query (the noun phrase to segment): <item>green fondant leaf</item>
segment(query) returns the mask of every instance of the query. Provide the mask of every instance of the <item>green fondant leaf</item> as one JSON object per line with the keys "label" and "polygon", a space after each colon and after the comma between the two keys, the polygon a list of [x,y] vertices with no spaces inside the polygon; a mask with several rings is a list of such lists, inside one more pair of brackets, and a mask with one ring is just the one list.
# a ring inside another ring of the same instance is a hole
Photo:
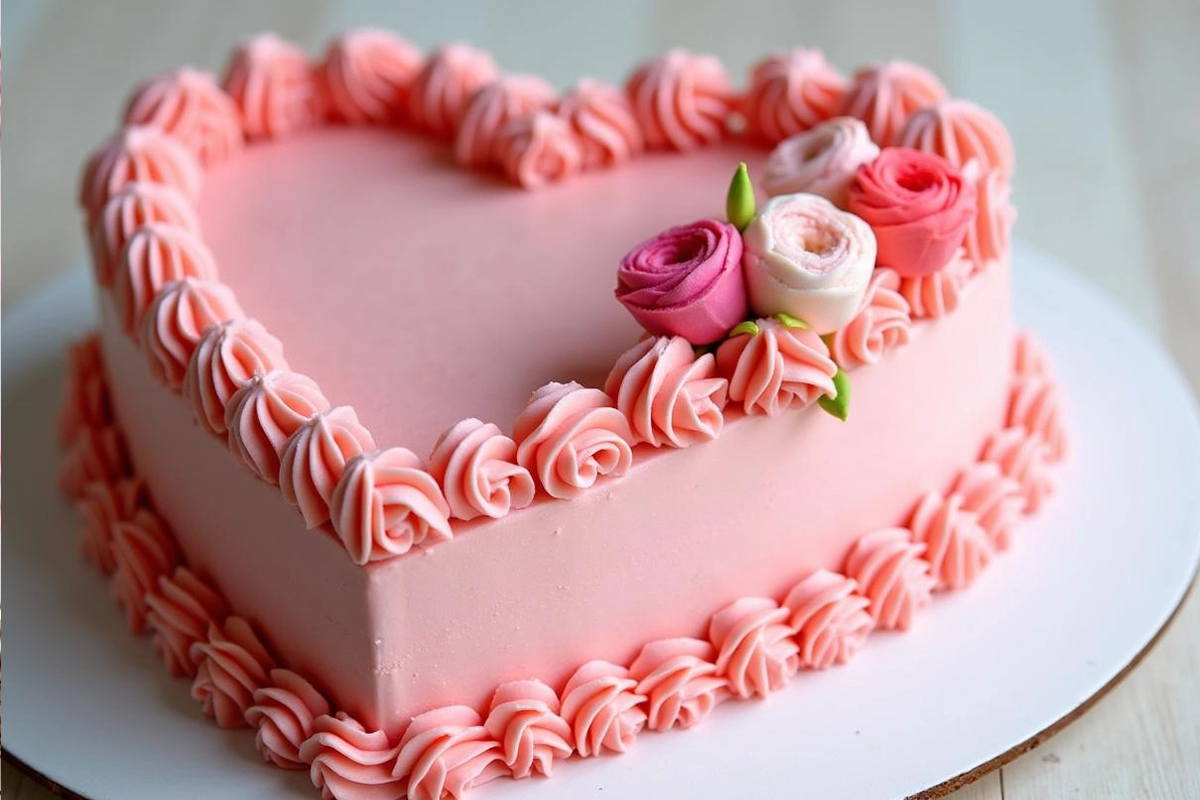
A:
{"label": "green fondant leaf", "polygon": [[836,395],[832,397],[824,395],[818,399],[819,406],[828,413],[842,421],[847,421],[851,392],[849,377],[845,371],[839,368],[833,379]]}
{"label": "green fondant leaf", "polygon": [[731,330],[729,334],[729,338],[745,334],[756,336],[761,332],[756,322],[752,320],[747,320],[740,323]]}
{"label": "green fondant leaf", "polygon": [[779,312],[774,316],[778,321],[786,327],[791,328],[798,328],[806,331],[810,326],[803,320],[783,312]]}
{"label": "green fondant leaf", "polygon": [[756,203],[753,188],[745,162],[739,164],[728,190],[726,201],[726,212],[728,221],[740,231],[744,231],[753,219],[756,211]]}

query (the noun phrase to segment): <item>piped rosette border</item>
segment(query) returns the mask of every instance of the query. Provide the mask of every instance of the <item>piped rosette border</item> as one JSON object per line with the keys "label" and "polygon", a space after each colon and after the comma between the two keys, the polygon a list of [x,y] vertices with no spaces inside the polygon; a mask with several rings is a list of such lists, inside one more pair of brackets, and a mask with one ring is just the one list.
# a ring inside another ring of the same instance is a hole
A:
{"label": "piped rosette border", "polygon": [[[1047,358],[1032,339],[1022,334],[1015,343],[1013,376],[1005,425],[988,437],[977,460],[963,468],[946,488],[931,490],[915,502],[906,525],[864,532],[849,548],[839,569],[802,573],[782,597],[748,596],[720,607],[703,623],[704,635],[648,641],[627,665],[595,659],[581,664],[561,686],[532,677],[499,684],[487,706],[449,705],[415,715],[401,731],[371,730],[337,707],[322,686],[279,661],[266,632],[231,608],[214,582],[190,568],[125,453],[106,384],[102,354],[94,335],[70,348],[67,399],[59,419],[65,451],[61,487],[76,503],[81,523],[80,547],[90,564],[111,577],[112,595],[134,633],[147,635],[171,676],[190,681],[192,698],[222,728],[250,728],[263,761],[284,769],[306,771],[323,798],[367,800],[384,797],[461,798],[473,788],[499,778],[549,777],[560,760],[626,753],[643,734],[693,727],[725,701],[765,698],[784,689],[803,671],[827,669],[851,661],[874,631],[907,631],[936,595],[968,587],[1011,542],[1016,528],[1053,490],[1052,466],[1067,450],[1058,390]],[[326,408],[299,425],[325,441],[329,459],[345,458],[352,481],[334,488],[334,508],[338,492],[364,492],[369,485],[419,511],[394,530],[396,539],[440,536],[437,521],[472,495],[500,504],[519,502],[534,492],[527,475],[507,483],[507,493],[486,494],[486,487],[468,487],[440,504],[429,498],[432,482],[407,451],[368,452],[351,414]],[[689,393],[713,403],[713,355],[687,360],[682,340],[647,340],[619,368],[629,386],[661,385],[667,398]],[[436,471],[461,471],[452,443],[472,441],[476,457],[528,463],[533,474],[554,464],[566,439],[543,439],[523,456],[492,427],[472,420],[449,431]],[[625,414],[581,391],[559,386],[544,391],[523,424],[538,429],[558,414],[599,431],[628,425]],[[715,419],[703,409],[679,419],[660,416],[632,390],[617,403],[636,409],[635,437],[665,441],[711,438]],[[309,382],[277,371],[242,387],[240,405],[278,404],[305,411],[325,405]],[[620,443],[596,444],[598,463],[614,464],[624,456]],[[895,292],[887,275],[873,284],[874,293]],[[886,319],[897,298],[884,295],[878,312]],[[355,542],[365,559],[377,542]],[[315,471],[297,468],[316,487]]]}
{"label": "piped rosette border", "polygon": [[[142,347],[152,376],[190,403],[200,427],[223,440],[256,478],[278,487],[311,527],[338,537],[355,563],[366,565],[446,542],[468,521],[502,517],[541,499],[568,499],[624,472],[653,449],[690,447],[715,439],[735,417],[801,409],[813,403],[844,419],[848,413],[850,372],[907,343],[912,325],[953,312],[973,275],[1008,256],[1012,146],[1004,127],[987,110],[949,97],[937,79],[918,66],[889,61],[844,78],[817,51],[797,49],[756,64],[748,90],[738,94],[718,59],[676,50],[638,66],[622,88],[585,78],[562,95],[537,77],[502,73],[488,54],[455,42],[425,55],[396,34],[370,28],[341,35],[317,61],[278,37],[262,34],[237,47],[222,79],[187,67],[152,78],[136,89],[125,108],[122,127],[91,155],[79,191],[99,286],[111,290],[121,326]],[[195,208],[207,168],[233,157],[242,149],[324,124],[401,126],[446,141],[463,166],[498,172],[529,188],[578,172],[613,167],[647,150],[689,151],[733,137],[774,147],[755,192],[745,171],[738,171],[727,201],[729,221],[710,219],[668,230],[631,251],[619,268],[617,296],[651,335],[620,356],[602,388],[555,382],[536,390],[511,428],[473,418],[451,425],[427,456],[377,443],[349,406],[332,403],[311,378],[290,369],[282,343],[241,307],[204,240]],[[84,426],[66,482],[77,488],[129,466],[117,430]],[[1044,419],[1045,398],[1032,388],[1020,408],[1031,419]]]}

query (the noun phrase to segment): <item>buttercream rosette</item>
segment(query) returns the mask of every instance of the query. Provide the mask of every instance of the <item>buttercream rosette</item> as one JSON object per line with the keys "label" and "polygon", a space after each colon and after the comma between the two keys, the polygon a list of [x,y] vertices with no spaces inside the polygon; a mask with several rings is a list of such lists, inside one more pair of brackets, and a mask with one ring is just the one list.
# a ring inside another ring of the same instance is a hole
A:
{"label": "buttercream rosette", "polygon": [[490,735],[501,744],[500,752],[514,779],[524,779],[534,774],[551,775],[554,761],[569,757],[574,751],[571,727],[559,714],[560,706],[559,700],[553,689],[538,680],[518,680],[502,684],[495,690],[484,726]]}
{"label": "buttercream rosette", "polygon": [[92,334],[71,344],[67,350],[67,377],[64,401],[56,422],[58,440],[61,445],[70,445],[81,432],[87,429],[101,428],[114,422],[98,335]]}
{"label": "buttercream rosette", "polygon": [[837,390],[833,380],[839,368],[830,356],[826,342],[811,329],[777,319],[758,319],[729,337],[717,351],[717,372],[729,382],[729,400],[741,404],[746,413],[752,415],[763,413],[773,417],[789,408],[806,406],[823,396],[836,397]]}
{"label": "buttercream rosette", "polygon": [[924,556],[936,581],[934,588],[940,590],[964,588],[972,583],[989,563],[993,554],[990,539],[980,525],[976,516],[964,508],[963,498],[955,494],[944,496],[937,492],[929,492],[922,499],[913,513],[909,526],[913,533],[915,541],[926,546]]}
{"label": "buttercream rosette", "polygon": [[901,280],[893,270],[880,267],[873,274],[862,307],[853,319],[834,334],[830,347],[831,352],[838,365],[847,370],[860,366],[878,363],[887,352],[907,344],[910,338],[912,323],[909,304],[900,292]]}
{"label": "buttercream rosette", "polygon": [[890,61],[870,65],[856,72],[853,76],[851,85],[844,97],[838,113],[864,120],[875,142],[882,146],[890,144],[897,133],[914,113],[948,98],[946,89],[935,75],[923,67],[905,61]]}
{"label": "buttercream rosette", "polygon": [[353,124],[370,123],[378,124],[396,120],[403,116],[418,72],[422,65],[420,52],[404,39],[388,31],[369,28],[346,33],[334,40],[326,53],[320,74],[330,108],[337,119]]}
{"label": "buttercream rosette", "polygon": [[526,189],[534,189],[563,180],[582,170],[583,157],[579,144],[569,122],[551,111],[542,109],[517,116],[507,122],[496,135],[494,157],[508,179]]}
{"label": "buttercream rosette", "polygon": [[451,513],[457,519],[470,520],[480,516],[499,518],[508,514],[510,510],[527,507],[533,500],[537,488],[528,470],[517,463],[517,447],[512,438],[505,435],[496,425],[469,418],[454,425],[438,439],[429,461],[429,472],[441,486]]}
{"label": "buttercream rosette", "polygon": [[276,668],[269,671],[267,684],[255,690],[253,696],[254,705],[246,710],[245,717],[247,724],[256,729],[256,746],[265,761],[283,769],[298,770],[307,768],[310,764],[301,756],[301,746],[314,734],[316,718],[332,713],[328,701],[303,677],[288,669]]}
{"label": "buttercream rosette", "polygon": [[962,497],[962,509],[974,513],[994,549],[1003,550],[1009,546],[1011,531],[1019,519],[1025,501],[1015,480],[1004,475],[997,464],[980,460],[958,474],[952,492]]}
{"label": "buttercream rosette", "polygon": [[497,158],[499,134],[507,123],[517,117],[537,110],[548,109],[553,104],[555,96],[553,88],[542,78],[530,75],[505,75],[477,90],[467,102],[455,139],[455,157],[460,165],[477,168],[491,166]]}
{"label": "buttercream rosette", "polygon": [[930,603],[935,579],[931,574],[929,562],[924,559],[925,545],[913,541],[913,534],[909,529],[893,527],[873,531],[861,537],[856,541],[846,559],[845,573],[855,580],[869,601],[868,610],[878,628],[905,631],[910,628],[915,614]]}
{"label": "buttercream rosette", "polygon": [[257,320],[248,318],[234,320],[209,327],[194,348],[184,379],[181,393],[191,401],[195,418],[205,430],[220,437],[226,434],[226,412],[234,394],[255,376],[279,369],[287,369],[282,343],[268,332]]}
{"label": "buttercream rosette", "polygon": [[834,665],[847,663],[864,643],[874,624],[872,618],[866,610],[871,601],[858,593],[856,581],[823,569],[814,572],[793,587],[782,603],[790,612],[788,624],[794,631],[801,666],[808,669],[824,669]]}
{"label": "buttercream rosette", "polygon": [[158,128],[144,124],[124,127],[93,151],[85,167],[80,194],[81,205],[87,210],[89,223],[93,223],[107,202],[128,185],[135,183],[164,185],[174,187],[190,202],[195,202],[199,195],[203,177],[202,168],[193,155],[179,142]]}
{"label": "buttercream rosette", "polygon": [[1029,432],[1023,425],[1007,427],[991,436],[985,445],[982,460],[996,464],[1004,475],[1017,483],[1023,502],[1022,511],[1028,514],[1035,513],[1054,490],[1054,483],[1049,472],[1050,448],[1039,434]]}
{"label": "buttercream rosette", "polygon": [[138,508],[127,519],[114,523],[111,533],[111,545],[114,568],[110,586],[114,599],[124,610],[131,631],[138,634],[145,630],[148,607],[146,600],[148,594],[157,584],[159,577],[169,573],[180,559],[177,549],[161,518],[147,508]]}
{"label": "buttercream rosette", "polygon": [[233,100],[239,112],[244,133],[249,139],[276,138],[316,125],[324,115],[324,99],[314,67],[300,48],[272,34],[267,33],[254,36],[237,47],[227,69],[222,85]]}
{"label": "buttercream rosette", "polygon": [[[382,730],[368,730],[357,720],[342,711],[332,715],[322,714],[313,721],[313,734],[300,746],[299,755],[301,762],[309,765],[309,778],[326,800],[378,800],[405,797],[405,779],[392,773],[399,750]],[[407,797],[413,800],[427,800],[427,796],[418,794],[410,784]],[[441,800],[440,793],[432,796],[436,800]]]}
{"label": "buttercream rosette", "polygon": [[912,319],[939,319],[953,313],[958,307],[966,291],[969,279],[974,268],[964,251],[959,251],[941,270],[932,273],[902,278],[900,284],[900,293],[908,304]]}
{"label": "buttercream rosette", "polygon": [[771,317],[783,313],[801,320],[819,334],[832,333],[850,321],[858,311],[869,284],[876,260],[876,239],[870,227],[860,218],[839,210],[827,198],[810,194],[790,194],[772,198],[764,205],[745,230],[743,264],[751,309],[760,317]]}
{"label": "buttercream rosette", "polygon": [[289,438],[309,419],[330,409],[330,404],[314,381],[306,376],[283,369],[278,369],[263,373],[256,373],[230,397],[225,410],[228,446],[256,477],[272,485],[278,485],[282,454]]}
{"label": "buttercream rosette", "polygon": [[135,511],[149,504],[145,484],[137,478],[123,478],[115,481],[97,480],[85,484],[75,504],[81,523],[82,530],[80,549],[83,556],[93,567],[105,574],[111,573],[115,566],[111,544],[113,528],[118,522],[129,520]]}
{"label": "buttercream rosette", "polygon": [[314,415],[298,427],[286,443],[280,462],[279,485],[285,500],[299,508],[309,530],[319,527],[330,518],[330,503],[350,460],[375,449],[375,443],[369,431],[360,423],[354,409],[348,406],[340,406]]}
{"label": "buttercream rosette", "polygon": [[504,759],[500,743],[486,730],[478,713],[470,707],[460,705],[443,707],[415,716],[402,736],[391,773],[403,795],[411,800],[441,800],[445,798],[460,798],[472,788],[511,773]]}
{"label": "buttercream rosette", "polygon": [[160,383],[177,393],[181,390],[191,357],[204,333],[209,327],[245,316],[231,289],[218,281],[188,278],[165,284],[154,299],[144,317],[141,332],[141,342],[149,363],[151,375]]}
{"label": "buttercream rosette", "polygon": [[969,101],[956,99],[943,101],[916,111],[889,144],[916,149],[941,156],[961,170],[972,160],[979,162],[983,174],[996,168],[1005,181],[1010,180],[1015,170],[1015,150],[1008,131],[996,116],[989,111]]}
{"label": "buttercream rosette", "polygon": [[114,284],[119,314],[124,331],[136,335],[146,313],[154,299],[169,282],[188,279],[217,281],[217,269],[212,253],[196,233],[183,227],[158,223],[152,223],[133,232],[123,252]]}
{"label": "buttercream rosette", "polygon": [[808,130],[785,139],[772,150],[765,167],[762,186],[768,196],[801,193],[821,195],[840,208],[846,208],[847,195],[859,167],[874,160],[881,153],[861,121],[850,117],[837,117],[823,122]]}
{"label": "buttercream rosette", "polygon": [[630,677],[637,681],[636,694],[646,697],[647,728],[656,731],[665,731],[676,727],[686,729],[704,720],[716,705],[729,696],[728,680],[718,673],[716,664],[717,652],[709,642],[692,638],[674,638],[654,641],[644,646],[629,668]]}
{"label": "buttercream rosette", "polygon": [[113,283],[125,249],[134,232],[143,227],[156,224],[175,226],[197,234],[200,228],[198,217],[191,201],[173,185],[136,182],[126,185],[110,197],[97,217],[91,229],[91,247],[97,282],[102,286],[110,287]]}
{"label": "buttercream rosette", "polygon": [[410,117],[417,125],[435,135],[445,138],[452,137],[456,132],[467,103],[480,88],[496,80],[499,71],[491,55],[458,42],[444,45],[431,54],[413,79],[409,103]]}
{"label": "buttercream rosette", "polygon": [[617,87],[585,78],[576,83],[558,102],[557,113],[569,121],[581,150],[583,170],[612,166],[624,162],[641,153],[646,145],[628,96]]}
{"label": "buttercream rosette", "polygon": [[797,48],[790,51],[771,55],[753,66],[750,89],[741,106],[751,135],[771,145],[814,127],[833,116],[841,103],[849,84],[846,78],[826,61],[820,50]]}
{"label": "buttercream rosette", "polygon": [[148,125],[160,128],[188,148],[202,164],[210,166],[226,160],[242,147],[244,139],[238,111],[232,100],[217,84],[211,75],[187,67],[149,79],[136,89],[128,104],[124,118],[127,125]]}
{"label": "buttercream rosette", "polygon": [[724,137],[727,120],[736,103],[736,96],[722,63],[711,55],[697,55],[681,49],[675,49],[640,66],[629,79],[626,89],[647,146],[653,149],[670,149],[685,152],[720,141]]}
{"label": "buttercream rosette", "polygon": [[78,499],[87,485],[96,481],[115,482],[129,475],[130,471],[129,455],[122,433],[116,425],[111,424],[101,427],[90,427],[80,430],[75,436],[65,458],[58,477],[59,487],[71,498]]}
{"label": "buttercream rosette", "polygon": [[192,644],[191,658],[198,665],[191,689],[192,697],[202,703],[204,712],[223,728],[247,727],[246,712],[253,704],[255,691],[269,683],[269,673],[275,666],[274,660],[248,622],[240,617],[232,616],[219,624],[210,624],[206,640]]}
{"label": "buttercream rosette", "polygon": [[792,637],[793,631],[788,625],[789,611],[767,597],[744,597],[718,611],[710,621],[708,637],[717,649],[716,665],[718,674],[726,678],[730,691],[739,698],[764,697],[783,688],[799,668],[799,647]]}
{"label": "buttercream rosette", "polygon": [[194,659],[192,647],[195,643],[206,641],[210,626],[222,622],[229,613],[228,605],[220,594],[185,566],[177,566],[172,574],[163,574],[158,578],[157,586],[146,594],[146,624],[153,634],[153,647],[166,666],[170,676],[194,678],[199,662],[199,651]]}
{"label": "buttercream rosette", "polygon": [[1012,189],[1001,170],[995,168],[984,171],[977,160],[971,160],[963,169],[964,177],[974,185],[976,196],[976,214],[974,224],[968,228],[963,247],[977,270],[982,269],[992,262],[1005,259],[1010,251],[1011,231],[1017,217],[1017,212],[1011,201]]}
{"label": "buttercream rosette", "polygon": [[605,752],[624,753],[630,748],[636,736],[646,723],[647,715],[643,707],[648,698],[635,692],[639,681],[633,680],[628,669],[602,660],[593,660],[582,665],[568,680],[562,692],[561,705],[561,716],[571,726],[576,752],[582,757],[596,756]]}

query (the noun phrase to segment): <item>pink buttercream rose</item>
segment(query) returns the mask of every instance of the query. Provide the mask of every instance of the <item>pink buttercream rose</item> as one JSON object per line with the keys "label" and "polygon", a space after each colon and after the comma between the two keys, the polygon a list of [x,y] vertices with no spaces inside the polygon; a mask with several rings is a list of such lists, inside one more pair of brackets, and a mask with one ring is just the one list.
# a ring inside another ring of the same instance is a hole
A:
{"label": "pink buttercream rose", "polygon": [[824,196],[840,208],[845,208],[848,191],[860,166],[873,160],[881,153],[862,121],[849,117],[838,117],[821,123],[811,129],[788,138],[775,147],[767,161],[762,186],[769,196],[805,192]]}
{"label": "pink buttercream rose", "polygon": [[860,168],[848,194],[847,209],[870,224],[877,240],[879,264],[892,268],[903,277],[914,277],[934,273],[946,266],[963,243],[968,229],[975,219],[976,201],[974,187],[968,184],[960,170],[941,157],[906,148],[884,148],[878,158]]}
{"label": "pink buttercream rose", "polygon": [[692,224],[671,228],[642,243],[624,257],[618,270],[617,298],[646,330],[655,335],[680,335],[697,346],[719,340],[747,314],[747,301],[741,263],[743,250],[742,239],[735,226],[712,219],[705,219]]}

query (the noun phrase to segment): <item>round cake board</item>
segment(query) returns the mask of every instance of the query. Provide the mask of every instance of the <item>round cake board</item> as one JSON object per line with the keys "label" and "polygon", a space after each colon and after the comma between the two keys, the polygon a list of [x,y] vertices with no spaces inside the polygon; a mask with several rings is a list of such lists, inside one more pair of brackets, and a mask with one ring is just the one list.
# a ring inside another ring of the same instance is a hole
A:
{"label": "round cake board", "polygon": [[[1035,251],[1020,247],[1016,254],[1016,313],[1051,352],[1066,395],[1072,453],[1058,472],[1059,491],[969,591],[939,597],[908,635],[876,634],[849,666],[799,676],[767,702],[725,703],[705,724],[686,732],[641,736],[627,756],[560,762],[552,780],[496,781],[476,793],[487,798],[641,798],[818,797],[824,800],[863,800],[942,794],[1017,756],[1081,713],[1144,654],[1181,604],[1200,562],[1200,417],[1184,381],[1160,347],[1089,286]],[[307,775],[269,768],[258,759],[251,731],[222,731],[202,716],[185,683],[169,679],[144,638],[131,637],[102,580],[79,560],[75,517],[54,486],[59,455],[52,426],[63,382],[63,346],[93,325],[92,297],[81,269],[4,316],[3,405],[9,461],[5,482],[9,682],[4,699],[5,755],[63,789],[96,800],[315,798]]]}

